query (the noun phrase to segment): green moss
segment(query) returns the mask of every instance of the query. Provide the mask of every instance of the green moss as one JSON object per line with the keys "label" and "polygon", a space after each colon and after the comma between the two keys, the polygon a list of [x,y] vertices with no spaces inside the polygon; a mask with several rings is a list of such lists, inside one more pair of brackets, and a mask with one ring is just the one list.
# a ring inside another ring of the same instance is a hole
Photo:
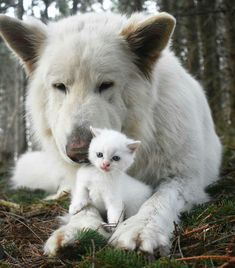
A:
{"label": "green moss", "polygon": [[160,258],[160,259],[144,267],[145,268],[186,268],[190,267],[188,265],[181,262],[175,261],[177,260],[172,260],[168,258]]}
{"label": "green moss", "polygon": [[126,268],[140,268],[145,266],[147,262],[146,258],[142,255],[138,254],[135,252],[126,251],[109,247],[108,247],[103,248],[103,249],[88,256],[84,257],[84,260],[78,266],[82,268],[91,267],[92,263],[95,263],[95,267],[110,268],[121,268],[119,267]]}
{"label": "green moss", "polygon": [[183,213],[181,219],[182,220],[181,225],[186,228],[187,226],[194,227],[198,226],[201,223],[205,224],[211,222],[222,219],[222,220],[226,221],[226,216],[230,216],[228,217],[234,216],[235,218],[235,199],[227,199],[223,200],[220,200],[216,202],[212,202],[208,203],[198,206],[194,207],[189,213]]}
{"label": "green moss", "polygon": [[17,190],[12,190],[8,192],[9,200],[9,201],[14,202],[20,204],[31,204],[39,202],[44,198],[46,197],[46,193],[42,190],[34,190],[34,191],[24,188]]}

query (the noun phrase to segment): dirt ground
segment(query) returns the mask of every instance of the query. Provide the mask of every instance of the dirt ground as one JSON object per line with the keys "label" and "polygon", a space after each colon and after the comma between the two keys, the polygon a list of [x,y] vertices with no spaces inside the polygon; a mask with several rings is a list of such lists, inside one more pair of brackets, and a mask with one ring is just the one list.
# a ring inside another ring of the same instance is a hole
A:
{"label": "dirt ground", "polygon": [[49,258],[43,255],[43,244],[49,236],[59,225],[57,217],[64,214],[67,210],[69,202],[69,198],[64,198],[58,201],[44,201],[43,198],[47,195],[42,191],[38,190],[33,192],[25,189],[14,191],[10,189],[7,182],[9,177],[6,171],[9,167],[2,165],[0,171],[0,267],[108,267],[192,267],[235,267],[235,151],[233,147],[225,151],[223,167],[221,173],[221,178],[218,183],[209,187],[207,191],[211,194],[212,199],[209,203],[194,208],[190,213],[186,213],[182,215],[182,220],[180,225],[175,224],[175,231],[170,258],[163,258],[159,259],[157,254],[149,256],[145,254],[122,251],[111,248],[96,233],[79,235],[77,241],[73,246],[63,250],[56,258]]}

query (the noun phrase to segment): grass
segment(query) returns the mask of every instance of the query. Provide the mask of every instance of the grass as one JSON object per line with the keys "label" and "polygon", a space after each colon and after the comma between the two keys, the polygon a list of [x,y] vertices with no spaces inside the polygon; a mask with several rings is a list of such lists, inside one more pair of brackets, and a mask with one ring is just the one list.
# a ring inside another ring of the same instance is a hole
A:
{"label": "grass", "polygon": [[184,213],[181,218],[181,225],[175,225],[174,235],[170,258],[160,258],[156,255],[147,255],[142,253],[119,250],[109,247],[106,240],[94,231],[86,230],[78,234],[77,241],[75,244],[62,250],[56,258],[49,258],[43,255],[43,245],[50,233],[58,227],[59,223],[56,217],[67,211],[69,201],[67,197],[57,201],[52,201],[48,202],[42,200],[46,195],[42,190],[30,191],[26,189],[17,190],[10,190],[7,184],[7,173],[3,166],[0,169],[0,267],[75,267],[84,268],[89,267],[116,268],[143,267],[147,268],[170,267],[174,268],[183,267],[235,267],[235,151],[231,148],[225,151],[224,156],[223,168],[221,174],[221,178],[219,182],[207,188],[207,190],[212,196],[212,200],[206,204],[193,208],[189,213]]}

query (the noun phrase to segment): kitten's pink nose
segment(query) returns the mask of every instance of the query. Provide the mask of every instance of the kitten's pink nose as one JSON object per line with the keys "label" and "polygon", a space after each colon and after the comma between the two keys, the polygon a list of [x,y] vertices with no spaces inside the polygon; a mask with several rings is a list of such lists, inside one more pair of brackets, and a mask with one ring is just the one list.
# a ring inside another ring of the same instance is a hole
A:
{"label": "kitten's pink nose", "polygon": [[110,162],[108,160],[104,160],[101,166],[102,169],[106,171],[108,171],[110,166]]}

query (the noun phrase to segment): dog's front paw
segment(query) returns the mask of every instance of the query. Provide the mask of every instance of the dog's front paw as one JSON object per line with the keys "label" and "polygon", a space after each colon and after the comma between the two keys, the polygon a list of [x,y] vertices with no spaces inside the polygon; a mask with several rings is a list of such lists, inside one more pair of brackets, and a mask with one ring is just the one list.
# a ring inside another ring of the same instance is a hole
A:
{"label": "dog's front paw", "polygon": [[44,246],[44,254],[50,256],[48,257],[52,257],[55,256],[60,248],[65,246],[66,245],[71,243],[74,242],[75,238],[74,233],[69,231],[62,227],[54,232],[49,238],[46,242]]}
{"label": "dog's front paw", "polygon": [[135,215],[125,221],[119,225],[117,229],[111,237],[109,241],[113,246],[120,248],[132,250],[138,250],[152,254],[153,254],[154,250],[158,249],[161,255],[167,255],[169,252],[169,247],[170,243],[169,239],[169,235],[155,223],[155,221],[141,218],[137,215]]}
{"label": "dog's front paw", "polygon": [[45,244],[44,249],[44,254],[50,256],[55,256],[60,248],[74,243],[77,238],[77,233],[85,229],[90,229],[95,230],[104,236],[104,237],[109,238],[110,234],[106,232],[102,226],[103,220],[96,208],[89,206],[81,211],[75,215],[68,217],[68,224],[61,226],[58,230],[54,231]]}
{"label": "dog's front paw", "polygon": [[71,188],[68,186],[62,186],[64,187],[60,187],[56,193],[48,196],[45,198],[44,199],[45,201],[49,201],[56,200],[62,198],[66,196],[69,196],[67,195],[71,192]]}

